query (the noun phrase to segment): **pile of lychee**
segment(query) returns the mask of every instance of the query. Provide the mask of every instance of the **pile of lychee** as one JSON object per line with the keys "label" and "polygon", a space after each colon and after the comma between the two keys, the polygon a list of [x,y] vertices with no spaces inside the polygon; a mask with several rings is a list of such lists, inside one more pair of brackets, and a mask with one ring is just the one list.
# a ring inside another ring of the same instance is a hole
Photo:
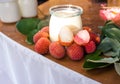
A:
{"label": "pile of lychee", "polygon": [[57,59],[61,59],[65,57],[66,56],[67,56],[72,60],[80,60],[87,54],[95,52],[97,46],[100,42],[100,36],[94,32],[92,30],[90,27],[83,27],[82,30],[77,31],[77,32],[72,30],[72,29],[68,27],[70,26],[66,26],[62,28],[61,29],[58,36],[59,40],[57,41],[52,42],[49,38],[49,26],[46,26],[44,27],[40,30],[33,36],[33,40],[35,44],[34,49],[37,52],[43,55],[48,54],[49,54],[53,57]]}

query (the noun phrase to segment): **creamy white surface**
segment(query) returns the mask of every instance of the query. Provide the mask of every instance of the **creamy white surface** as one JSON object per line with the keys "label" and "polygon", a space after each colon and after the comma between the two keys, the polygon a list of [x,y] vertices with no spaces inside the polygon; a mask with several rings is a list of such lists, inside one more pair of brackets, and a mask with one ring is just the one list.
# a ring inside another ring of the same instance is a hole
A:
{"label": "creamy white surface", "polygon": [[21,17],[18,4],[17,1],[8,1],[4,2],[0,2],[0,18],[2,22],[11,23],[11,22],[15,22],[19,20],[20,20]]}
{"label": "creamy white surface", "polygon": [[18,1],[20,8],[22,16],[23,17],[35,17],[37,14],[37,0],[18,0]]}
{"label": "creamy white surface", "polygon": [[50,24],[49,23],[50,29],[50,37],[51,41],[58,41],[58,35],[60,31],[60,29],[64,26],[69,25],[67,26],[71,25],[76,27],[75,28],[81,29],[82,28],[82,24],[81,17],[80,15],[72,16],[73,14],[74,13],[70,10],[65,10],[67,11],[63,11],[55,12],[55,13],[51,15]]}

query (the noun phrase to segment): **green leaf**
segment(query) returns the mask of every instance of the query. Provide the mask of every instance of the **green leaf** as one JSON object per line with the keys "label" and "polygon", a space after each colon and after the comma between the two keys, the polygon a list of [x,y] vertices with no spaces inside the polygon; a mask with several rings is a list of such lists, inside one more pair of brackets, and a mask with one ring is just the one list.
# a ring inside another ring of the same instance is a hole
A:
{"label": "green leaf", "polygon": [[102,30],[100,31],[102,31],[101,35],[101,39],[103,39],[106,35],[106,31],[109,29],[114,28],[118,28],[119,30],[119,27],[115,25],[112,21],[107,21],[103,27],[101,28]]}
{"label": "green leaf", "polygon": [[96,63],[88,61],[88,59],[94,60],[92,59],[97,60],[99,60],[103,58],[100,56],[102,52],[99,50],[94,51],[96,52],[86,55],[85,61],[83,65],[83,68],[87,70],[88,70],[96,68],[106,67],[106,66],[110,64],[107,63]]}
{"label": "green leaf", "polygon": [[105,35],[110,38],[112,38],[118,40],[120,43],[120,29],[116,28],[110,28],[112,29],[107,29],[105,32],[107,33]]}
{"label": "green leaf", "polygon": [[88,62],[101,63],[107,63],[111,64],[116,62],[119,61],[118,57],[114,58],[111,57],[107,58],[108,57],[100,59],[99,60],[91,59],[87,59]]}
{"label": "green leaf", "polygon": [[[92,62],[101,60],[105,57],[101,56],[102,52],[99,50],[98,50],[93,53],[86,56],[86,60],[87,62]],[[91,60],[92,60],[93,61],[91,61]]]}
{"label": "green leaf", "polygon": [[25,35],[27,35],[32,31],[35,29],[37,29],[37,26],[40,20],[41,19],[35,18],[26,18],[22,19],[16,23],[16,27],[19,32]]}
{"label": "green leaf", "polygon": [[92,70],[90,69],[101,68],[106,67],[111,64],[105,63],[96,63],[84,61],[86,62],[83,64],[83,68],[86,70]]}
{"label": "green leaf", "polygon": [[112,49],[113,48],[109,45],[111,45],[110,38],[107,37],[103,39],[97,48],[97,49],[103,51],[101,52],[106,52]]}
{"label": "green leaf", "polygon": [[34,34],[38,32],[38,30],[36,29],[32,31],[27,35],[26,42],[29,44],[34,44],[33,39]]}
{"label": "green leaf", "polygon": [[[115,53],[119,53],[120,50],[120,44],[118,40],[112,38],[107,37],[103,39],[97,48],[97,49],[101,50],[104,53],[110,54],[109,56],[112,56],[115,55]],[[110,53],[111,53],[111,54]],[[108,55],[107,56],[108,56]]]}
{"label": "green leaf", "polygon": [[101,56],[102,51],[100,50],[96,50],[96,51],[90,54],[87,54],[85,59],[87,60],[88,59],[92,59],[93,58],[97,60],[98,59],[102,59],[100,58],[102,57],[98,58],[100,54]]}
{"label": "green leaf", "polygon": [[110,56],[115,57],[120,54],[118,53],[120,52],[116,52],[112,50],[111,50],[107,52],[102,53],[106,56]]}
{"label": "green leaf", "polygon": [[105,63],[97,63],[89,60],[96,60],[94,61],[99,60],[103,59],[102,58],[102,56],[100,56],[102,52],[100,50],[96,50],[94,53],[90,54],[87,55],[84,63],[83,66],[84,69],[87,70],[98,68],[108,67],[107,66],[109,65],[111,64]]}
{"label": "green leaf", "polygon": [[110,39],[111,44],[113,51],[117,51],[120,50],[120,42],[116,39]]}

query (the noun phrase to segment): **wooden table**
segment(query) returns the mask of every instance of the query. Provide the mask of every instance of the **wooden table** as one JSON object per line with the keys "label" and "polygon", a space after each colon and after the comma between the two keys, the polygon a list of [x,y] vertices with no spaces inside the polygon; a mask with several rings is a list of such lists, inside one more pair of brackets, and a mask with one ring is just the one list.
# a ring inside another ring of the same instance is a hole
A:
{"label": "wooden table", "polygon": [[[104,68],[100,69],[96,69],[88,71],[85,71],[82,67],[84,59],[80,61],[72,61],[66,56],[67,57],[61,60],[57,60],[52,57],[49,55],[45,56],[49,59],[54,61],[66,67],[75,71],[88,77],[100,82],[104,84],[120,84],[120,76],[115,72],[114,67],[112,64],[111,66]],[[100,26],[104,24],[104,21],[101,20],[99,16],[100,3],[95,2],[91,0],[73,0],[73,1],[71,0],[71,3],[75,5],[79,5],[79,6],[83,7],[84,11],[83,15],[82,16],[83,26],[88,26],[92,28],[95,32],[100,33],[100,29],[99,31],[98,26]],[[15,26],[15,23],[9,24],[7,24],[0,22],[0,31],[7,35],[8,36],[12,39],[16,41],[22,45],[29,48],[33,50],[34,46],[35,45],[28,45],[25,41],[26,36],[25,38],[25,36],[18,32]],[[49,6],[50,8],[53,4],[54,3],[50,4],[51,0],[43,4],[38,7],[45,15],[48,15],[49,11],[48,13]],[[60,3],[58,4],[65,4],[62,2]],[[41,16],[39,13],[39,17]]]}

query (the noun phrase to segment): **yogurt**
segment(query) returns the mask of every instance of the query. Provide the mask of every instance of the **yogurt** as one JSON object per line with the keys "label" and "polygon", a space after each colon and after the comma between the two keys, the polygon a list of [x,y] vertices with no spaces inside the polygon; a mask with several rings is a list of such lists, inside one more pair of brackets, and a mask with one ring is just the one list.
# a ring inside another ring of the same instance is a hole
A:
{"label": "yogurt", "polygon": [[60,30],[62,27],[67,26],[71,27],[71,28],[75,30],[73,31],[77,31],[81,29],[82,29],[82,25],[81,16],[80,16],[82,13],[83,12],[81,7],[70,5],[57,5],[59,6],[55,6],[50,9],[51,16],[49,25],[50,33],[49,31],[50,35],[50,40],[53,41],[58,41],[59,40],[58,37]]}

